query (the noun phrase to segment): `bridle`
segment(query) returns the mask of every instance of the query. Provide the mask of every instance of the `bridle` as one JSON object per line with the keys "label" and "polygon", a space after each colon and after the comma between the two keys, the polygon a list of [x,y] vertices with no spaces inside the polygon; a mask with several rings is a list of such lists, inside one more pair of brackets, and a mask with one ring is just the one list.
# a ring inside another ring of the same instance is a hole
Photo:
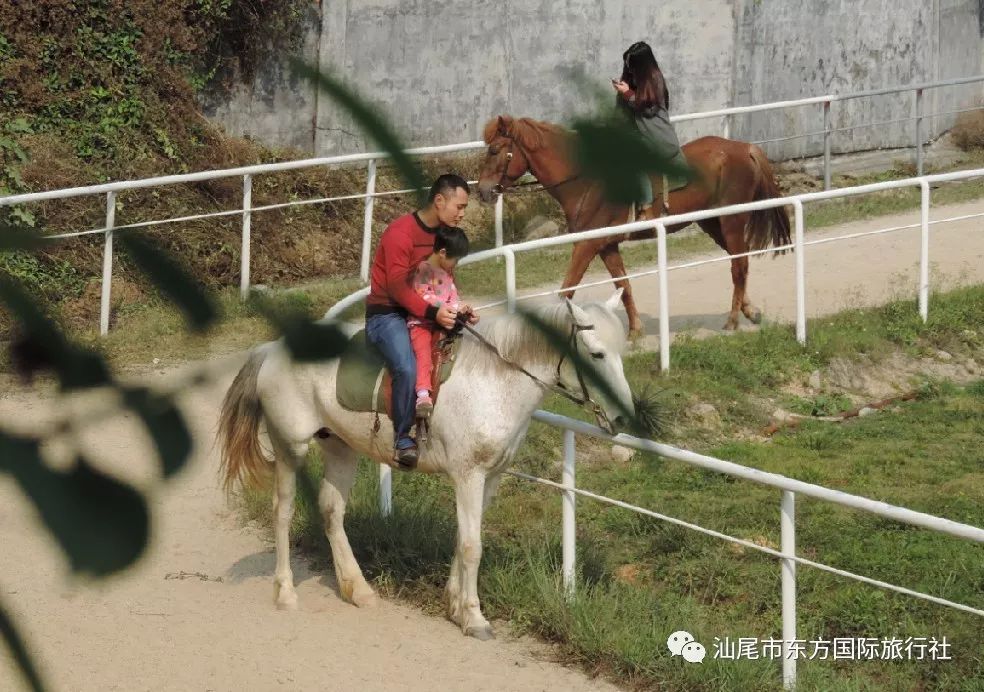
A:
{"label": "bridle", "polygon": [[[529,157],[519,144],[512,136],[502,134],[501,136],[510,142],[509,150],[506,153],[506,164],[504,167],[498,183],[492,189],[493,194],[504,194],[524,173],[513,177],[508,175],[509,168],[514,157],[514,148],[519,147],[523,155],[527,161],[527,171],[529,168]],[[542,190],[548,190],[556,188],[574,181],[580,178],[580,173],[577,173],[561,181],[550,185],[542,185]]]}
{"label": "bridle", "polygon": [[[516,363],[504,357],[499,350],[480,333],[467,323],[467,315],[456,318],[457,323],[497,356],[504,363],[528,377],[543,387],[592,412],[600,426],[611,434],[615,434],[614,425],[602,407],[590,397],[583,374],[578,366],[576,359],[572,359],[581,394],[574,393],[562,382],[560,373],[564,362],[568,356],[568,350],[563,353],[556,367],[556,385],[546,382]],[[577,351],[577,333],[584,331],[589,331],[595,328],[593,324],[583,325],[578,323],[569,300],[566,304],[572,319],[571,329],[568,340],[570,353]]]}
{"label": "bridle", "polygon": [[[529,157],[518,142],[511,136],[500,133],[500,136],[508,140],[511,145],[506,153],[506,163],[498,182],[492,189],[493,194],[501,195],[506,193],[523,174],[513,177],[509,176],[508,172],[514,155],[514,148],[519,147],[527,162],[527,170],[529,170]],[[576,229],[586,200],[590,191],[590,187],[580,196],[571,227]],[[576,173],[558,182],[548,185],[541,185],[543,192],[555,189],[577,180],[581,177],[581,173]],[[516,192],[520,191],[512,188]]]}

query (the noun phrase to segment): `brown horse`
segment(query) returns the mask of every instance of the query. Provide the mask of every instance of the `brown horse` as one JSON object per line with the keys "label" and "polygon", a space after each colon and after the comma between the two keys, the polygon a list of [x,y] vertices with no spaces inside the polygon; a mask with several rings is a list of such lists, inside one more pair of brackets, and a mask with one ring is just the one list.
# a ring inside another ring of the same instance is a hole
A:
{"label": "brown horse", "polygon": [[[559,203],[567,218],[568,231],[573,232],[621,224],[628,220],[629,210],[626,206],[611,204],[604,199],[600,185],[580,175],[571,155],[574,133],[554,124],[502,115],[489,121],[484,130],[484,140],[489,146],[479,179],[479,193],[486,203],[529,171]],[[678,214],[778,197],[780,192],[769,162],[763,151],[755,145],[716,137],[703,137],[681,147],[695,174],[692,183],[669,194],[670,213]],[[785,207],[769,209],[708,219],[697,223],[719,246],[732,255],[784,245],[790,243],[790,223]],[[561,288],[578,285],[594,256],[599,255],[613,278],[626,275],[619,249],[619,242],[654,237],[655,229],[574,243],[570,265]],[[737,329],[739,310],[755,324],[761,322],[761,311],[752,305],[746,293],[748,257],[732,259],[733,301],[725,329]],[[615,282],[623,291],[622,298],[629,317],[630,336],[642,335],[643,327],[627,280]],[[671,234],[690,224],[666,227]]]}

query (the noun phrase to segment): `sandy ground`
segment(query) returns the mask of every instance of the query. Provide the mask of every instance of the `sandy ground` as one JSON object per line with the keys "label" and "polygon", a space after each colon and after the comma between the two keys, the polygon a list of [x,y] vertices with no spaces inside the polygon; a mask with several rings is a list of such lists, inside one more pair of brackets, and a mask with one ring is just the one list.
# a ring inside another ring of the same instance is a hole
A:
{"label": "sandy ground", "polygon": [[[272,603],[273,552],[264,534],[242,525],[216,484],[216,456],[209,442],[218,405],[231,376],[225,376],[216,387],[184,396],[182,404],[199,444],[190,467],[172,484],[154,480],[151,448],[132,416],[120,416],[81,441],[102,463],[153,494],[154,539],[147,555],[131,573],[105,583],[86,584],[71,580],[65,563],[9,479],[0,479],[0,542],[3,546],[0,591],[4,603],[12,611],[54,690],[453,690],[600,690],[616,688],[546,660],[545,651],[528,641],[499,639],[485,644],[463,636],[452,623],[385,600],[376,609],[360,610],[341,601],[330,574],[313,573],[295,554],[294,567],[301,607],[297,612],[277,612]],[[0,400],[0,415],[6,427],[24,430],[43,427],[54,411],[54,400],[26,393],[9,393]],[[0,690],[18,690],[23,686],[5,649],[0,657]]]}
{"label": "sandy ground", "polygon": [[[67,566],[10,480],[0,477],[0,598],[15,617],[54,690],[305,690],[344,689],[595,690],[616,688],[548,661],[547,651],[531,642],[503,637],[487,644],[465,638],[451,623],[385,600],[378,608],[364,612],[340,601],[330,574],[313,573],[296,554],[294,566],[301,606],[297,612],[277,612],[272,605],[273,553],[267,538],[253,527],[243,527],[216,484],[217,457],[210,442],[219,403],[232,371],[210,388],[188,393],[181,400],[198,442],[192,463],[174,483],[157,481],[150,444],[132,416],[120,416],[85,435],[77,444],[96,453],[104,465],[152,493],[153,541],[145,558],[126,576],[96,584],[81,583],[70,576]],[[812,247],[806,255],[808,315],[828,314],[849,305],[878,304],[899,293],[915,296],[919,246],[918,230]],[[673,328],[721,328],[730,299],[730,273],[726,263],[672,272],[670,302]],[[933,285],[984,281],[984,236],[979,219],[934,227],[931,253]],[[769,319],[789,321],[795,314],[793,258],[752,260],[750,293]],[[6,429],[43,429],[60,404],[52,396],[22,391],[0,393],[0,419]],[[649,335],[658,333],[656,281],[653,277],[633,282]],[[918,216],[909,213],[809,235],[809,239],[913,222]],[[21,681],[5,651],[0,656],[0,690],[22,689]],[[933,219],[984,211],[984,203],[937,208]],[[583,290],[581,298],[606,296],[610,288]],[[65,453],[56,446],[49,451],[54,464]],[[170,376],[153,372],[153,381]]]}
{"label": "sandy ground", "polygon": [[[805,247],[806,311],[808,318],[830,314],[846,308],[878,305],[899,297],[915,299],[918,293],[920,234],[919,228]],[[729,261],[669,271],[670,332],[705,329],[720,330],[725,323],[733,294]],[[984,282],[984,217],[931,225],[930,248],[930,290]],[[795,261],[792,253],[777,257],[766,255],[750,259],[748,290],[753,303],[762,309],[766,321],[794,322],[796,317]],[[658,349],[659,316],[657,275],[636,278],[630,281],[646,330],[645,348]],[[919,211],[846,224],[806,233],[806,242],[838,236],[919,223]],[[933,221],[984,212],[984,204],[978,202],[934,208],[929,219]],[[612,286],[606,285],[578,291],[576,301],[601,300],[611,294]],[[608,277],[600,262],[596,260],[584,282]],[[669,266],[704,259],[726,257],[722,252],[714,252],[703,258],[669,258]],[[745,330],[755,328],[742,316],[739,329]],[[521,292],[529,294],[558,287],[553,283],[540,289]],[[644,271],[643,267],[628,267],[628,273]]]}

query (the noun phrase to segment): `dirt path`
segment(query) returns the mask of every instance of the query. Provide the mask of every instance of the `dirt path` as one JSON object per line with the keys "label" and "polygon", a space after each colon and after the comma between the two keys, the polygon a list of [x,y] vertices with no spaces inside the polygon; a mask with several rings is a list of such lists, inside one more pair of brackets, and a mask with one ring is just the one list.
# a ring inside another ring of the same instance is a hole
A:
{"label": "dirt path", "polygon": [[[87,585],[71,581],[66,566],[10,480],[0,476],[0,545],[4,546],[0,575],[0,597],[13,614],[41,663],[52,690],[254,691],[277,690],[615,690],[612,686],[548,661],[532,642],[500,639],[486,643],[463,637],[455,625],[386,600],[376,609],[365,611],[341,602],[329,574],[312,573],[300,557],[293,560],[301,608],[295,612],[279,612],[272,606],[273,549],[260,531],[242,525],[216,486],[216,455],[209,447],[217,409],[231,376],[225,376],[217,386],[184,397],[182,404],[199,442],[192,464],[174,484],[162,485],[154,480],[151,449],[132,417],[119,417],[81,442],[120,475],[154,492],[154,539],[148,554],[132,572],[107,584]],[[52,399],[26,393],[8,393],[0,398],[0,416],[5,426],[24,430],[43,426],[53,413]],[[0,690],[22,690],[22,684],[4,647],[0,647]]]}
{"label": "dirt path", "polygon": [[[895,297],[916,298],[918,285],[920,242],[919,228],[807,247],[805,252],[807,318],[835,313],[846,308],[879,305]],[[696,329],[721,330],[730,307],[732,287],[729,262],[722,262],[669,272],[669,302],[672,332]],[[984,282],[984,217],[931,226],[930,255],[930,288]],[[769,321],[794,322],[796,311],[794,258],[791,253],[774,259],[766,255],[750,259],[749,295]],[[654,274],[631,281],[647,335],[644,347],[658,349],[658,280]],[[916,211],[807,232],[806,241],[917,223],[920,213]],[[984,212],[984,202],[933,208],[931,221]],[[607,285],[578,291],[577,300],[596,300],[606,298],[613,289]],[[670,265],[701,259],[725,257],[723,252],[716,251],[702,257],[669,258]],[[608,276],[598,259],[584,282],[602,279]],[[538,288],[520,293],[534,293],[558,288],[555,279]],[[740,329],[749,329],[753,326],[742,317]],[[643,271],[645,267],[628,267],[629,273]]]}
{"label": "dirt path", "polygon": [[[3,547],[0,596],[16,617],[55,690],[301,690],[346,689],[593,690],[614,688],[531,654],[531,642],[499,640],[485,644],[462,637],[452,624],[388,601],[373,611],[358,610],[340,601],[329,576],[312,572],[296,556],[294,565],[302,607],[295,613],[280,613],[271,606],[273,553],[262,532],[241,525],[216,486],[216,454],[209,447],[218,404],[231,375],[225,375],[213,388],[187,394],[182,401],[199,443],[192,464],[176,482],[161,487],[155,479],[149,443],[130,416],[115,419],[81,441],[120,474],[154,493],[154,539],[149,553],[134,571],[109,583],[86,585],[71,581],[61,558],[10,481],[0,477],[0,543]],[[877,304],[901,291],[914,297],[919,247],[918,231],[813,246],[807,250],[807,306],[809,316],[831,313],[846,306]],[[697,327],[720,329],[730,300],[730,273],[725,263],[672,272],[670,300],[673,330]],[[950,283],[984,282],[984,233],[979,219],[934,227],[931,254],[934,287],[944,275]],[[750,291],[769,319],[791,321],[795,314],[793,257],[752,260]],[[0,415],[5,427],[42,428],[53,413],[54,399],[30,393],[0,393]],[[658,334],[656,281],[654,277],[633,281],[649,335]],[[809,239],[914,222],[916,213],[842,226],[810,235]],[[0,690],[21,689],[21,684],[5,651],[0,656]],[[984,203],[936,209],[934,219],[984,211]],[[607,296],[609,287],[584,290],[579,298]]]}

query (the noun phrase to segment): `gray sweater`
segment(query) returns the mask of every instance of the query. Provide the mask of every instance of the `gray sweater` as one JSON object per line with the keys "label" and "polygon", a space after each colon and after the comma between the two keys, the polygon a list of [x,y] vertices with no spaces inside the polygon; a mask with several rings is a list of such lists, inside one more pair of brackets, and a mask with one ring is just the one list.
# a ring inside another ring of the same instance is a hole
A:
{"label": "gray sweater", "polygon": [[637,112],[633,107],[634,96],[630,91],[627,98],[617,94],[616,105],[627,117],[631,119],[642,135],[651,145],[662,161],[673,161],[680,164],[684,163],[679,141],[666,109],[655,105]]}

